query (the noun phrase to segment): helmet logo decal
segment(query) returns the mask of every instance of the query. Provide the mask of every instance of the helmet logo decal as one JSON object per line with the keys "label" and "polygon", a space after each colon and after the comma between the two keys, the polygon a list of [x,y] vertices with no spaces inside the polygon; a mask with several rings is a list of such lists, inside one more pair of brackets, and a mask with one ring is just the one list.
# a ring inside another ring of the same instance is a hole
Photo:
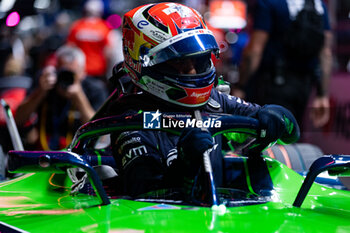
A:
{"label": "helmet logo decal", "polygon": [[165,4],[169,7],[163,10],[163,11],[165,14],[170,15],[174,13],[178,14],[181,17],[186,17],[191,15],[192,13],[191,9],[185,6],[173,3],[167,3],[169,4]]}
{"label": "helmet logo decal", "polygon": [[189,104],[196,104],[205,103],[209,99],[212,88],[214,83],[210,84],[212,85],[206,87],[200,88],[184,88],[188,96],[179,100],[178,101],[182,103]]}
{"label": "helmet logo decal", "polygon": [[145,21],[146,20],[142,20],[137,23],[137,27],[140,29],[143,29],[145,25],[146,26],[149,25],[149,22]]}
{"label": "helmet logo decal", "polygon": [[206,91],[208,92],[199,93],[193,92],[191,95],[191,97],[200,98],[204,96],[209,95],[211,90]]}
{"label": "helmet logo decal", "polygon": [[[202,19],[200,15],[194,10],[184,5],[176,3],[164,3],[160,4],[152,5],[141,9],[143,18],[153,25],[159,30],[167,34],[168,34],[170,28],[172,36],[174,36],[185,31],[189,29],[193,29],[206,28],[205,24]],[[139,19],[141,19],[137,14],[135,16]],[[136,25],[141,29],[139,25]]]}
{"label": "helmet logo decal", "polygon": [[185,6],[173,3],[170,3],[166,5],[170,6],[162,11],[166,14],[170,15],[178,30],[178,32],[181,32],[181,28],[182,29],[188,28],[193,29],[201,26],[200,23],[196,17],[193,17],[194,15],[193,11],[189,8]]}
{"label": "helmet logo decal", "polygon": [[134,48],[134,39],[135,35],[134,37],[135,32],[132,30],[131,29],[129,24],[125,23],[125,25],[123,29],[123,38],[124,36],[123,40],[124,46],[130,49],[131,50],[135,49]]}
{"label": "helmet logo decal", "polygon": [[161,41],[164,41],[168,39],[168,35],[165,33],[159,30],[150,30],[150,33],[153,35],[151,36]]}
{"label": "helmet logo decal", "polygon": [[125,57],[125,61],[128,65],[129,66],[134,70],[139,73],[141,73],[141,63],[139,62],[134,62],[134,60],[127,54]]}

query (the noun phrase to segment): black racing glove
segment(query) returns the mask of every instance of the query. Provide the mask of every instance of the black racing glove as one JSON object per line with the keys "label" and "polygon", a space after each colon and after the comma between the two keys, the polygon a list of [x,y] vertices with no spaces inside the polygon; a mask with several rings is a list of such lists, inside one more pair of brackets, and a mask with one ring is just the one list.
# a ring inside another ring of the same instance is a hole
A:
{"label": "black racing glove", "polygon": [[213,139],[210,133],[206,131],[202,131],[201,129],[197,128],[187,128],[183,130],[183,131],[180,137],[177,145],[178,149],[178,158],[184,163],[185,167],[194,170],[197,172],[200,165],[203,157],[203,153],[210,148],[214,147]]}
{"label": "black racing glove", "polygon": [[257,117],[260,123],[260,134],[258,139],[259,141],[267,144],[274,141],[279,140],[279,143],[286,144],[295,143],[299,139],[300,135],[300,130],[297,122],[293,115],[290,111],[283,107],[278,105],[264,105],[257,114]]}
{"label": "black racing glove", "polygon": [[182,132],[179,138],[177,145],[178,154],[177,159],[172,162],[166,171],[164,178],[165,182],[170,187],[178,187],[184,189],[185,193],[189,194],[190,193],[194,183],[194,179],[198,173],[201,166],[203,162],[203,153],[210,148],[214,147],[213,139],[208,131],[203,131],[198,128],[185,128]]}

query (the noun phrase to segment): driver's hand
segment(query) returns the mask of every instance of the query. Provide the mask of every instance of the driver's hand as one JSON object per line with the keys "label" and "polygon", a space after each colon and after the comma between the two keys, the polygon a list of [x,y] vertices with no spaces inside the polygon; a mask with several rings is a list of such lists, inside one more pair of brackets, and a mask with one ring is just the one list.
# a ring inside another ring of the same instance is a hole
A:
{"label": "driver's hand", "polygon": [[187,128],[183,130],[183,131],[180,137],[177,145],[178,149],[178,154],[179,158],[184,162],[184,164],[190,167],[196,167],[200,165],[203,157],[203,153],[214,146],[213,139],[210,133],[206,131],[203,131],[199,128]]}
{"label": "driver's hand", "polygon": [[259,110],[258,114],[258,119],[260,123],[260,134],[258,139],[262,142],[267,143],[273,142],[279,139],[279,141],[285,144],[295,143],[299,139],[300,135],[300,130],[297,122],[293,115],[290,111],[283,107],[278,105],[265,105]]}

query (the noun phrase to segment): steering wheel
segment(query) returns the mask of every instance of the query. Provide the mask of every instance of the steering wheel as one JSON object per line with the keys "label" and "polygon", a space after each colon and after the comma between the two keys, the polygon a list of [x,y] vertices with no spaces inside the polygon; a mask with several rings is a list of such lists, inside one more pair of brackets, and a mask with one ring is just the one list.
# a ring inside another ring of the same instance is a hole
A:
{"label": "steering wheel", "polygon": [[[156,130],[171,133],[177,135],[181,135],[182,128],[170,128],[148,129],[144,129],[143,122],[143,113],[139,113],[135,114],[126,114],[102,118],[88,122],[79,128],[74,137],[71,144],[69,145],[68,149],[79,154],[83,153],[84,149],[89,142],[101,135],[126,131],[141,130]],[[220,134],[231,132],[240,133],[244,133],[256,138],[258,138],[260,133],[260,125],[258,120],[254,118],[243,116],[224,114],[217,114],[201,113],[203,121],[210,119],[217,121],[221,121],[220,127],[209,127],[207,128],[213,137]],[[268,146],[269,142],[263,143],[255,140],[254,147],[249,154],[260,154],[261,151]],[[164,117],[171,114],[163,113]],[[180,119],[173,118],[173,120],[178,120]]]}

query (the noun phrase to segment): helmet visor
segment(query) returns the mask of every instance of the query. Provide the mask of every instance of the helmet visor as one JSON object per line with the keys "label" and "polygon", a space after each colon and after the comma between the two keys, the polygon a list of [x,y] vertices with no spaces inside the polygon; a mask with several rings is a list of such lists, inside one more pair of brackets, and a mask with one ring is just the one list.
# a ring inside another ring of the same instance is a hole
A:
{"label": "helmet visor", "polygon": [[147,54],[143,56],[143,67],[147,67],[162,63],[172,59],[195,55],[205,53],[210,51],[217,55],[219,51],[219,49],[215,39],[212,33],[208,30],[202,29],[185,32],[178,35],[165,41],[157,46],[149,50]]}
{"label": "helmet visor", "polygon": [[[211,53],[206,53],[200,55],[190,56],[183,58],[169,60],[163,63],[155,65],[151,67],[147,67],[143,69],[144,74],[150,75],[158,80],[165,80],[162,82],[169,82],[178,85],[191,88],[195,88],[207,86],[214,82],[215,76],[215,69],[213,65],[211,59]],[[195,72],[194,74],[186,72],[189,69],[192,70],[192,68]]]}

